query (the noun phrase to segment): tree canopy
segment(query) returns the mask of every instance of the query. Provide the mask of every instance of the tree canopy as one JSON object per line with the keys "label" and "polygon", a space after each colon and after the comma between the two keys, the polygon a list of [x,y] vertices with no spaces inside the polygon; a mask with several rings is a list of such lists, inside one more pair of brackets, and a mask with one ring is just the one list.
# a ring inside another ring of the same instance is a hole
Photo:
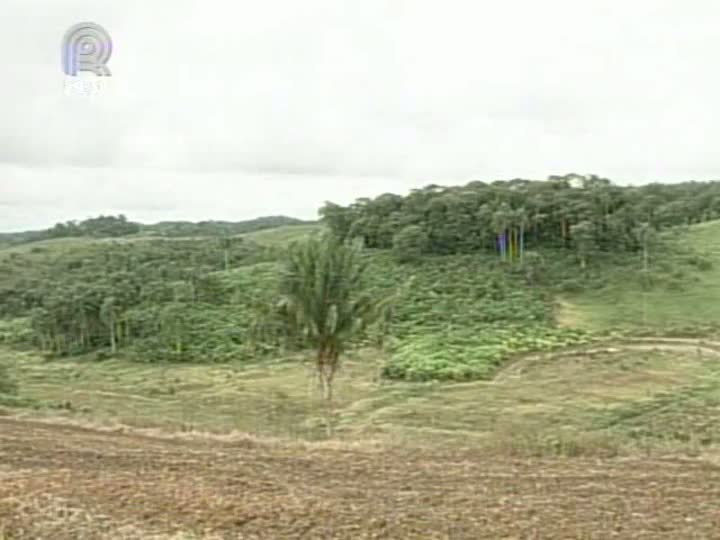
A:
{"label": "tree canopy", "polygon": [[438,254],[465,253],[494,250],[505,260],[520,260],[525,249],[537,250],[547,246],[578,250],[580,261],[585,261],[592,251],[639,251],[643,246],[634,232],[640,224],[646,223],[655,230],[678,225],[686,225],[720,218],[720,182],[692,182],[622,187],[596,175],[551,176],[547,181],[516,180],[487,183],[475,181],[462,186],[444,187],[433,185],[413,190],[405,196],[385,194],[372,199],[362,198],[346,206],[327,202],[320,212],[324,223],[341,238],[361,237],[369,248],[390,249],[395,245],[401,252],[407,252],[415,240],[421,243],[425,252]]}

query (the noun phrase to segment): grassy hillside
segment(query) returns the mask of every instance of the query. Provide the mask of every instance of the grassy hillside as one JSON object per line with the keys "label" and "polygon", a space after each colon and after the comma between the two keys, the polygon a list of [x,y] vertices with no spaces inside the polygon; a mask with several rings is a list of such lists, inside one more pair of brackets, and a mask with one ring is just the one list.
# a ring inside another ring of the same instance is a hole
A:
{"label": "grassy hillside", "polygon": [[235,222],[225,221],[204,221],[200,222],[180,221],[170,221],[151,224],[142,224],[128,221],[124,216],[102,216],[78,222],[59,223],[52,229],[11,233],[0,233],[0,249],[38,243],[49,240],[67,239],[72,242],[84,239],[121,238],[127,239],[146,238],[176,238],[180,239],[197,238],[206,238],[241,235],[269,229],[288,228],[295,226],[313,226],[315,222],[302,220],[285,216],[267,216],[254,219]]}
{"label": "grassy hillside", "polygon": [[267,216],[259,218],[237,222],[221,221],[205,221],[201,222],[177,221],[170,221],[147,225],[141,225],[139,235],[170,237],[213,236],[230,236],[250,233],[263,230],[306,225],[311,225],[312,223],[298,219],[285,216]]}
{"label": "grassy hillside", "polygon": [[281,246],[295,240],[300,239],[308,234],[321,230],[322,226],[315,224],[301,224],[267,229],[245,234],[242,236],[260,244],[268,245]]}
{"label": "grassy hillside", "polygon": [[[559,250],[545,250],[538,261],[509,266],[490,254],[429,256],[401,265],[388,251],[369,250],[371,262],[370,281],[380,295],[404,288],[383,344],[387,357],[382,376],[413,381],[487,379],[512,356],[535,350],[549,350],[593,340],[593,334],[613,329],[623,331],[663,331],[700,325],[698,332],[720,319],[717,306],[720,263],[716,240],[720,225],[717,221],[668,235],[665,245],[649,257],[651,271],[643,282],[640,256],[632,255],[594,257],[587,268],[581,271],[574,256]],[[275,262],[286,244],[321,229],[316,225],[298,225],[244,234],[228,249],[212,239],[59,239],[14,247],[0,252],[0,307],[6,310],[6,322],[0,322],[7,343],[10,328],[18,328],[19,322],[7,322],[12,317],[27,321],[31,313],[22,304],[58,296],[47,309],[63,309],[72,314],[79,297],[88,297],[84,302],[102,302],[103,290],[120,281],[128,285],[116,294],[131,295],[125,312],[130,337],[120,351],[126,357],[144,361],[168,359],[196,362],[254,358],[259,349],[250,345],[251,332],[264,322],[258,318],[257,306],[272,305],[280,269]],[[93,340],[100,340],[88,350],[108,348],[102,324],[90,329]],[[274,344],[260,346],[267,355],[283,354]],[[370,345],[374,338],[370,334],[358,346]],[[160,320],[166,321],[164,329],[151,330]]]}
{"label": "grassy hillside", "polygon": [[[619,345],[616,351],[599,354],[584,353],[518,362],[494,381],[451,384],[383,383],[378,377],[383,359],[371,351],[356,353],[346,364],[339,378],[333,417],[336,436],[351,439],[374,438],[459,444],[487,445],[507,452],[561,454],[617,452],[641,447],[682,448],[695,451],[720,442],[717,414],[720,410],[720,353],[699,355],[693,350],[624,350]],[[298,358],[288,358],[269,363],[232,363],[224,365],[142,366],[125,361],[92,362],[80,359],[48,363],[32,353],[3,352],[1,359],[12,364],[12,373],[21,384],[23,397],[35,405],[34,414],[61,415],[81,421],[168,429],[172,431],[197,430],[224,433],[234,430],[256,434],[311,439],[324,436],[326,411],[318,399],[309,370]]]}
{"label": "grassy hillside", "polygon": [[683,327],[690,331],[693,327],[703,328],[710,324],[720,323],[720,220],[707,223],[695,225],[669,235],[667,239],[674,249],[672,253],[651,254],[650,267],[656,278],[653,288],[643,288],[637,277],[642,267],[642,259],[638,256],[631,262],[627,272],[613,272],[607,286],[597,290],[584,290],[578,293],[562,295],[559,317],[562,324],[593,330],[610,328],[647,329],[666,329],[670,327]]}
{"label": "grassy hillside", "polygon": [[[717,444],[720,379],[717,360],[720,346],[701,347],[694,341],[631,343],[617,336],[643,330],[661,335],[688,324],[710,339],[709,323],[719,322],[720,223],[714,222],[668,233],[664,249],[650,255],[650,277],[640,279],[641,257],[592,259],[583,272],[573,256],[548,250],[531,273],[529,266],[508,266],[487,254],[425,257],[413,263],[398,263],[389,252],[369,250],[372,287],[388,292],[413,281],[401,297],[381,348],[372,332],[358,342],[341,372],[333,416],[335,435],[349,438],[380,437],[456,443],[467,441],[511,451],[550,453],[615,452],[631,448],[682,447],[693,451]],[[222,247],[206,239],[145,241],[55,240],[0,251],[0,287],[6,295],[40,281],[63,290],[91,286],[104,268],[147,268],[160,273],[141,274],[143,283],[189,283],[198,267],[204,270],[195,290],[199,299],[144,300],[133,312],[146,325],[166,314],[182,314],[165,333],[140,336],[116,355],[81,354],[47,359],[35,350],[17,350],[18,338],[31,332],[27,318],[17,317],[0,321],[0,364],[6,364],[20,391],[19,397],[3,397],[5,406],[23,405],[32,414],[66,415],[76,419],[179,430],[240,431],[314,439],[325,434],[326,410],[317,397],[306,356],[269,347],[265,352],[246,348],[248,333],[258,322],[254,308],[272,300],[278,276],[277,257],[287,242],[317,230],[317,225],[284,227],[247,234],[233,252],[230,270],[223,270]],[[645,322],[642,318],[642,296],[646,301]],[[181,354],[174,353],[180,337]]]}
{"label": "grassy hillside", "polygon": [[[317,225],[285,227],[241,236],[227,249],[211,239],[127,241],[123,239],[101,240],[58,240],[17,247],[0,252],[0,267],[6,270],[0,278],[0,306],[7,319],[13,317],[29,321],[36,330],[36,344],[50,343],[50,351],[63,356],[95,351],[107,356],[111,331],[99,312],[107,298],[124,298],[115,316],[122,324],[118,354],[141,361],[212,362],[254,357],[260,352],[270,355],[283,354],[271,335],[258,345],[252,336],[265,324],[257,307],[273,305],[280,269],[276,262],[288,242],[318,230]],[[520,270],[509,271],[489,255],[429,257],[415,263],[399,264],[390,253],[369,250],[371,286],[381,295],[404,290],[388,328],[390,334],[383,344],[390,355],[383,373],[387,378],[414,380],[466,380],[489,377],[511,353],[557,347],[584,340],[583,333],[553,328],[552,297],[545,288],[533,288]],[[374,329],[355,345],[364,346],[374,341]],[[0,322],[6,336],[18,323]]]}

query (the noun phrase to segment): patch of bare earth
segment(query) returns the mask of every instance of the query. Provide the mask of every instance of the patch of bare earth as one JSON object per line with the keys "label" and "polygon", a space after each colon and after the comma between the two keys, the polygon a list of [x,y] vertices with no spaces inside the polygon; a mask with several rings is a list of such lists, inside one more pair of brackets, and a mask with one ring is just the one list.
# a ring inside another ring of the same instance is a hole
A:
{"label": "patch of bare earth", "polygon": [[[354,539],[373,538],[461,539],[500,538],[625,538],[642,539],[717,538],[720,530],[720,467],[698,460],[510,459],[469,450],[454,452],[414,448],[389,448],[385,451],[242,442],[164,440],[133,434],[118,434],[11,419],[0,419],[0,530],[11,539],[55,540],[145,538],[262,538],[273,539],[320,538]],[[172,536],[184,531],[195,536]]]}

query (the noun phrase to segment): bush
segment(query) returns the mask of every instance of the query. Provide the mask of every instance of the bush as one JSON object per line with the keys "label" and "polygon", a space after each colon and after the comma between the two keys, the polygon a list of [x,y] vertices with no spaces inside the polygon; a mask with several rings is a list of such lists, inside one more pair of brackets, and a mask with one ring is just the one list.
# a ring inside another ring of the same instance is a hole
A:
{"label": "bush", "polygon": [[398,260],[402,262],[409,262],[414,261],[421,257],[427,250],[429,243],[428,235],[421,226],[410,225],[397,232],[393,239],[393,251]]}
{"label": "bush", "polygon": [[654,276],[649,272],[641,271],[638,278],[639,280],[640,286],[643,291],[649,291],[653,289],[657,284],[658,280],[656,276]]}
{"label": "bush", "polygon": [[666,289],[669,291],[681,291],[685,289],[685,281],[681,279],[675,278],[671,278],[666,281]]}
{"label": "bush", "polygon": [[504,362],[513,355],[534,351],[546,351],[589,342],[589,337],[584,331],[567,329],[555,329],[544,326],[519,326],[488,325],[474,328],[459,328],[448,331],[428,333],[412,336],[396,345],[389,361],[383,369],[383,377],[418,382],[434,380],[468,381],[490,379]]}
{"label": "bush", "polygon": [[17,394],[17,385],[13,378],[10,375],[8,368],[0,363],[0,394],[13,395]]}
{"label": "bush", "polygon": [[707,271],[713,269],[713,264],[712,260],[700,255],[695,255],[688,258],[687,261],[688,264],[702,271]]}
{"label": "bush", "polygon": [[522,267],[527,282],[532,285],[536,285],[542,282],[545,272],[547,271],[544,259],[538,252],[532,251],[527,251],[524,255]]}
{"label": "bush", "polygon": [[29,343],[32,339],[34,334],[28,318],[18,318],[16,319],[4,320],[0,320],[0,344],[13,345],[25,343]]}
{"label": "bush", "polygon": [[559,285],[559,289],[563,292],[574,293],[583,291],[585,287],[582,282],[578,279],[572,278],[563,280]]}

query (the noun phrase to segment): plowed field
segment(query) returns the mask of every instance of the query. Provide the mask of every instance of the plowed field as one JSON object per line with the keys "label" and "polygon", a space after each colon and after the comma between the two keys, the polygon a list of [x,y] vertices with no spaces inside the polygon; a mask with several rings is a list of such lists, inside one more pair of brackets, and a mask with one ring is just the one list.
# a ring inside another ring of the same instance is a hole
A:
{"label": "plowed field", "polygon": [[131,433],[116,433],[5,418],[0,420],[0,538],[61,540],[143,538],[352,539],[375,538],[419,539],[582,538],[685,539],[720,538],[720,468],[706,461],[685,459],[512,459],[471,450],[453,451],[410,447],[362,448],[286,443],[202,441],[159,439]]}

